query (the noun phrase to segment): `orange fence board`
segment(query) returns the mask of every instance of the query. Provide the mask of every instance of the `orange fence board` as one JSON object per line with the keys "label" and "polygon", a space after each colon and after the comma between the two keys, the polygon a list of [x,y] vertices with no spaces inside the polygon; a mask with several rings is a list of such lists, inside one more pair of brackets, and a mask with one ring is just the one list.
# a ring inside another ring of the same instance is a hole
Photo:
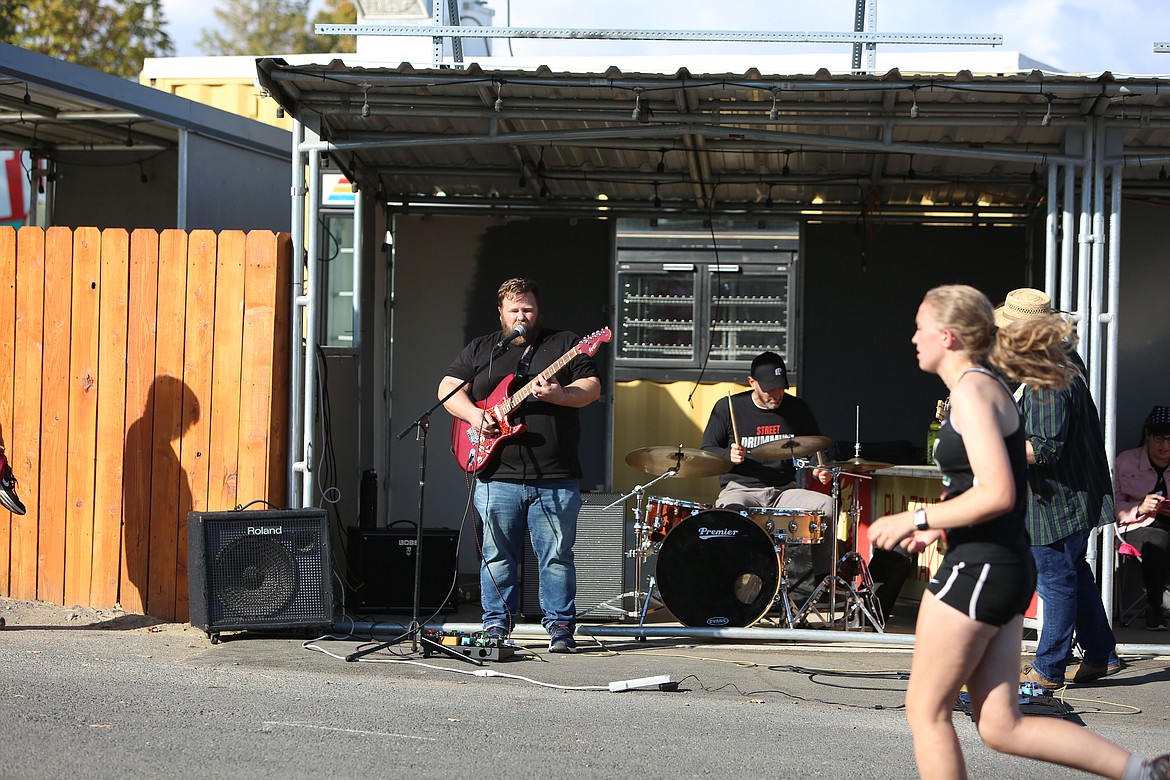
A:
{"label": "orange fence board", "polygon": [[198,230],[191,233],[188,241],[183,379],[190,396],[184,396],[183,419],[191,422],[181,435],[180,460],[182,475],[189,487],[191,502],[186,512],[181,505],[177,522],[175,616],[184,620],[188,617],[187,560],[187,512],[207,510],[210,426],[212,386],[212,364],[216,345],[214,330],[217,240],[215,232],[208,230]]}
{"label": "orange fence board", "polygon": [[172,619],[175,607],[178,518],[191,509],[190,486],[185,479],[179,459],[182,433],[194,421],[184,418],[184,410],[193,407],[186,401],[189,391],[182,380],[183,368],[187,235],[181,231],[167,230],[162,233],[159,255],[158,301],[154,406],[154,431],[152,453],[150,544],[147,607],[151,614]]}
{"label": "orange fence board", "polygon": [[109,609],[118,604],[119,574],[121,550],[123,467],[126,407],[127,308],[128,298],[129,236],[125,229],[108,229],[102,232],[101,268],[99,365],[100,377],[98,388],[96,442],[97,475],[94,487],[93,568],[91,582],[90,605]]}
{"label": "orange fence board", "polygon": [[[248,242],[245,268],[243,354],[241,370],[241,385],[242,389],[238,489],[239,503],[246,505],[254,500],[267,499],[267,463],[272,387],[272,354],[274,339],[274,317],[276,253],[272,234],[259,232],[259,236]],[[281,496],[280,505],[285,505]]]}
{"label": "orange fence board", "polygon": [[133,231],[131,239],[128,292],[125,424],[126,428],[123,461],[123,542],[122,565],[119,574],[119,604],[128,611],[139,613],[146,611],[150,537],[153,433],[154,429],[155,341],[157,312],[159,235],[154,231],[142,229]]}
{"label": "orange fence board", "polygon": [[[15,370],[15,316],[4,316],[9,312],[14,312],[16,307],[16,232],[11,226],[0,226],[0,449],[6,452],[8,439],[6,437],[11,434],[14,403],[12,378]],[[0,588],[10,588],[9,569],[11,544],[12,514],[0,507]]]}
{"label": "orange fence board", "polygon": [[11,467],[21,480],[21,497],[27,509],[25,516],[14,517],[11,526],[9,593],[14,599],[37,599],[37,571],[40,501],[41,388],[42,384],[45,246],[45,232],[34,228],[23,228],[18,232],[16,265],[20,280],[16,293],[17,307],[15,314],[15,359],[13,421],[8,451]]}
{"label": "orange fence board", "polygon": [[269,500],[286,507],[288,499],[289,427],[290,402],[288,390],[291,342],[290,320],[291,316],[292,241],[289,233],[274,235],[264,232],[259,235],[274,238],[275,287],[272,292],[275,308],[273,315],[274,341],[271,357],[273,391],[269,411],[268,472]]}
{"label": "orange fence board", "polygon": [[71,301],[69,346],[68,422],[67,433],[68,459],[66,465],[65,604],[80,604],[89,602],[93,552],[93,505],[96,459],[97,400],[99,379],[98,352],[101,236],[97,228],[79,228],[73,234],[72,297]]}
{"label": "orange fence board", "polygon": [[237,481],[241,392],[240,380],[242,352],[245,237],[241,231],[225,231],[219,235],[220,250],[217,262],[215,321],[215,350],[212,368],[211,420],[207,509],[211,511],[231,511],[237,504]]}
{"label": "orange fence board", "polygon": [[54,227],[46,231],[45,250],[44,346],[42,369],[41,423],[41,462],[39,474],[41,486],[37,570],[37,599],[64,605],[66,527],[69,395],[61,390],[70,386],[69,371],[72,257],[73,245],[70,229]]}

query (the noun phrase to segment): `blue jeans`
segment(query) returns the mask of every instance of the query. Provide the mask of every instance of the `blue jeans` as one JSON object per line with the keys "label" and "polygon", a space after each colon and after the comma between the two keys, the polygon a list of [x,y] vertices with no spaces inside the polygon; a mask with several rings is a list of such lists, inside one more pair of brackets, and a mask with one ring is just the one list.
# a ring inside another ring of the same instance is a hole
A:
{"label": "blue jeans", "polygon": [[1096,666],[1105,666],[1116,661],[1116,641],[1110,626],[1091,570],[1085,558],[1090,531],[1085,529],[1049,545],[1034,545],[1031,549],[1037,570],[1037,591],[1043,602],[1043,623],[1033,668],[1045,678],[1057,684],[1065,681],[1065,665],[1071,651],[1074,630],[1083,651],[1085,664]]}
{"label": "blue jeans", "polygon": [[578,482],[574,480],[546,480],[527,483],[516,483],[499,481],[477,482],[473,500],[482,522],[481,600],[484,626],[500,625],[512,629],[519,611],[520,575],[526,531],[530,536],[538,565],[540,606],[543,612],[542,625],[547,629],[556,622],[575,624],[576,575],[573,550],[581,501]]}

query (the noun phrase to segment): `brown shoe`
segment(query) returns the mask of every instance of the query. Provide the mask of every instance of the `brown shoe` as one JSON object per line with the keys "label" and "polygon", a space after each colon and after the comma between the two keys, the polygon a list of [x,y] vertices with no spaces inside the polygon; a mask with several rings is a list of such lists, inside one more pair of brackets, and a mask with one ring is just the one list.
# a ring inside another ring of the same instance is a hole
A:
{"label": "brown shoe", "polygon": [[1021,683],[1027,682],[1034,683],[1047,690],[1056,690],[1064,687],[1064,683],[1060,683],[1054,682],[1048,679],[1035,670],[1030,664],[1025,664],[1021,670],[1020,679]]}
{"label": "brown shoe", "polygon": [[1106,666],[1097,666],[1082,662],[1077,668],[1071,679],[1075,683],[1080,684],[1095,681],[1122,671],[1124,664],[1119,660]]}

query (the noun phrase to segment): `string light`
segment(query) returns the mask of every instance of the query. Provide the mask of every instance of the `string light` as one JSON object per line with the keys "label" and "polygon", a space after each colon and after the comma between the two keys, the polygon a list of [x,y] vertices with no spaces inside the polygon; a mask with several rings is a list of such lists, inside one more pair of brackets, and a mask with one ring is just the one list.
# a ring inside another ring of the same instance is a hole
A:
{"label": "string light", "polygon": [[786,176],[790,175],[791,170],[789,166],[789,160],[790,152],[785,152],[785,161],[783,166],[781,170],[782,175]]}
{"label": "string light", "polygon": [[769,114],[769,119],[773,121],[777,120],[779,115],[778,106],[778,100],[780,92],[779,87],[772,87],[772,105]]}
{"label": "string light", "polygon": [[363,119],[370,117],[370,108],[368,100],[368,94],[371,84],[367,83],[360,84],[363,92],[363,103],[360,114]]}
{"label": "string light", "polygon": [[1045,96],[1047,100],[1047,109],[1045,114],[1041,120],[1041,127],[1050,127],[1052,120],[1052,115],[1051,110],[1054,96],[1050,93],[1046,93]]}
{"label": "string light", "polygon": [[768,192],[767,196],[765,200],[765,206],[769,209],[773,207],[774,203],[772,193],[773,184],[769,184],[768,188]]}
{"label": "string light", "polygon": [[28,84],[26,82],[25,86],[25,90],[23,98],[23,103],[26,105],[31,105],[31,96],[29,92]]}
{"label": "string light", "polygon": [[495,82],[496,86],[496,99],[494,103],[494,111],[498,113],[503,109],[502,90],[503,81]]}
{"label": "string light", "polygon": [[665,173],[665,157],[667,150],[663,149],[656,169],[658,173]]}
{"label": "string light", "polygon": [[127,136],[123,144],[128,147],[134,147],[134,139],[132,133],[132,122],[128,122],[127,127]]}
{"label": "string light", "polygon": [[635,95],[635,105],[630,117],[636,121],[641,119],[640,95],[641,97],[642,87],[634,87]]}
{"label": "string light", "polygon": [[917,85],[909,87],[912,93],[912,105],[910,109],[909,115],[911,119],[917,119],[919,116],[919,108],[916,99],[916,94],[919,88]]}

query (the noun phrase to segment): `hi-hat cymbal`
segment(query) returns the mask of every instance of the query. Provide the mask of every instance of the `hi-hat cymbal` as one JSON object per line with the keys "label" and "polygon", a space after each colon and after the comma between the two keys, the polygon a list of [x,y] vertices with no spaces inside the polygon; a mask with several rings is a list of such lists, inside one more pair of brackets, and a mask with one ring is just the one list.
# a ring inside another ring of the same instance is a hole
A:
{"label": "hi-hat cymbal", "polygon": [[796,457],[807,457],[823,450],[830,446],[833,442],[830,438],[822,436],[797,436],[766,442],[754,447],[749,452],[749,456],[762,460],[789,459]]}
{"label": "hi-hat cymbal", "polygon": [[730,461],[703,450],[679,447],[648,447],[632,450],[625,457],[626,463],[634,468],[650,474],[661,475],[672,469],[677,469],[676,476],[689,478],[715,476],[729,471],[732,465]]}
{"label": "hi-hat cymbal", "polygon": [[890,468],[894,465],[889,463],[869,461],[859,457],[855,457],[850,460],[825,464],[825,468],[838,468],[843,471],[852,473],[865,474],[873,472],[881,469]]}

